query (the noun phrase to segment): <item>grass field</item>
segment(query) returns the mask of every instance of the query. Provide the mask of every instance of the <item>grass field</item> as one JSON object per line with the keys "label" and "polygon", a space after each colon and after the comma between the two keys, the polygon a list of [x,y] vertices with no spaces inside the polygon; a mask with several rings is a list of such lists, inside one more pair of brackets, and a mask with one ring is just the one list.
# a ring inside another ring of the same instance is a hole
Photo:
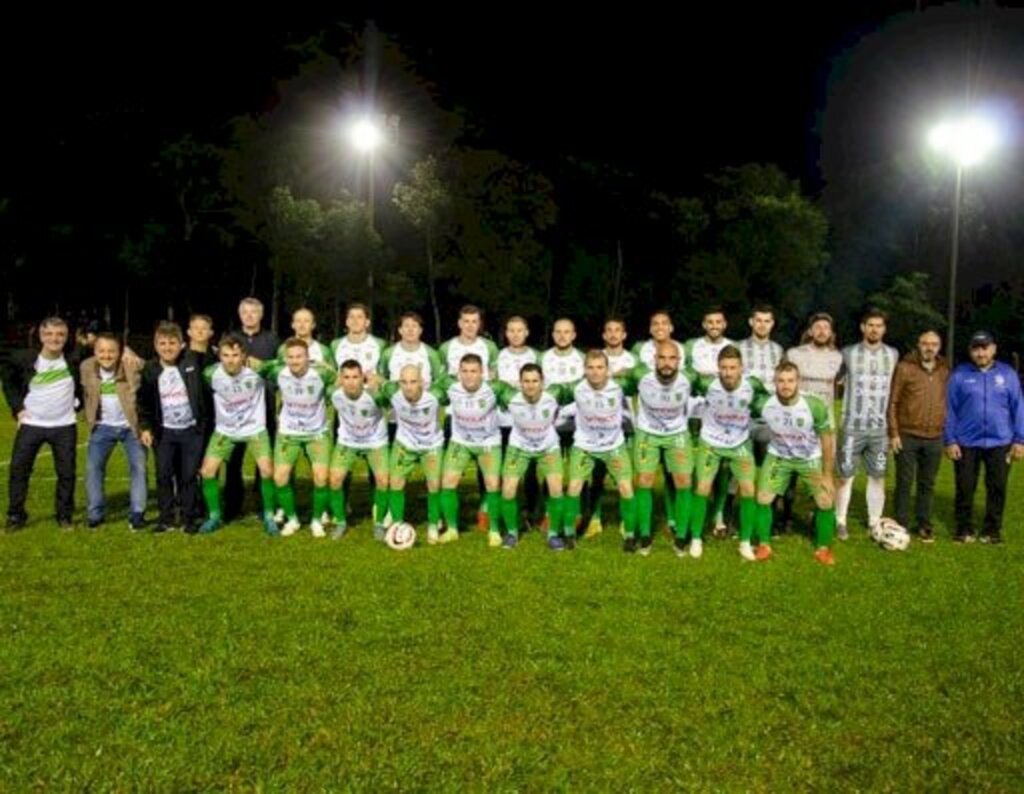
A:
{"label": "grass field", "polygon": [[[0,790],[192,790],[483,789],[1020,790],[1024,787],[1024,580],[1024,476],[1014,471],[1003,547],[953,546],[947,523],[952,513],[952,469],[944,464],[936,507],[939,542],[896,555],[879,550],[864,537],[862,493],[855,497],[853,540],[837,546],[837,568],[817,566],[803,536],[784,536],[770,564],[742,564],[733,541],[710,541],[703,560],[677,559],[662,535],[650,559],[623,556],[614,531],[582,544],[576,554],[551,554],[534,533],[514,552],[487,548],[484,536],[471,532],[454,545],[396,553],[372,542],[365,522],[342,540],[269,539],[251,518],[208,538],[128,532],[124,454],[117,451],[110,467],[113,521],[97,532],[60,532],[52,521],[52,460],[38,462],[27,530],[0,538]],[[0,463],[9,460],[13,427],[5,408],[0,433]],[[84,487],[75,492],[81,516]]]}

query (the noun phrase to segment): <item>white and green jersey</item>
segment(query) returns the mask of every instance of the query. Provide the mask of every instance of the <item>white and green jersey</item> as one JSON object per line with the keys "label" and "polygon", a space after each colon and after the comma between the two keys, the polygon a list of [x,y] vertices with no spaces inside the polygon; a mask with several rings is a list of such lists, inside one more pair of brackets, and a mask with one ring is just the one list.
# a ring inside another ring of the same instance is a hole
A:
{"label": "white and green jersey", "polygon": [[335,368],[339,368],[345,360],[355,360],[359,362],[365,374],[378,371],[380,359],[385,347],[384,341],[371,335],[367,335],[364,340],[358,341],[351,340],[348,335],[333,341],[330,348],[333,358]]}
{"label": "white and green jersey", "polygon": [[444,443],[444,436],[440,420],[441,401],[439,397],[440,389],[436,384],[429,390],[424,390],[420,398],[414,404],[408,401],[395,383],[386,383],[381,388],[381,393],[389,398],[397,424],[395,441],[412,452],[424,452],[440,449]]}
{"label": "white and green jersey", "polygon": [[[525,347],[517,352],[509,347],[505,347],[499,352],[497,360],[497,372],[498,380],[514,388],[518,388],[520,382],[519,377],[521,368],[528,363],[537,363],[539,355],[533,348]],[[507,410],[502,407],[499,411],[499,425],[503,428],[512,427],[512,420]]]}
{"label": "white and green jersey", "polygon": [[264,365],[260,372],[272,382],[281,396],[281,405],[278,417],[277,432],[285,436],[319,436],[327,431],[326,403],[335,380],[335,372],[325,364],[310,364],[304,374],[296,376],[284,362],[276,361]]}
{"label": "white and green jersey", "polygon": [[752,336],[740,341],[738,345],[741,352],[743,365],[745,374],[758,378],[768,390],[774,392],[774,380],[776,367],[783,361],[784,351],[781,345],[771,340],[761,342]]}
{"label": "white and green jersey", "polygon": [[[654,339],[649,339],[643,342],[639,342],[634,345],[633,353],[638,363],[652,370],[656,368],[655,355],[657,343]],[[688,355],[686,347],[681,343],[675,340],[668,340],[675,343],[679,351],[679,366],[681,370],[687,368]],[[715,370],[717,373],[717,362]]]}
{"label": "white and green jersey", "polygon": [[429,388],[431,384],[443,377],[444,372],[438,352],[425,343],[420,342],[415,349],[409,350],[400,342],[385,349],[382,355],[379,366],[381,376],[390,381],[399,382],[401,370],[407,366],[412,365],[419,367],[425,389]]}
{"label": "white and green jersey", "polygon": [[501,404],[506,407],[511,420],[511,430],[509,438],[509,445],[530,453],[537,453],[559,448],[559,440],[555,427],[559,410],[559,401],[549,392],[542,392],[538,400],[532,403],[519,391],[510,390],[499,396]]}
{"label": "white and green jersey", "polygon": [[734,343],[730,340],[724,337],[714,342],[708,340],[706,336],[688,340],[685,345],[686,359],[690,368],[698,375],[704,377],[715,377],[718,373],[718,356],[725,347]]}
{"label": "white and green jersey", "polygon": [[384,408],[391,402],[383,393],[374,394],[363,388],[356,399],[351,398],[339,387],[330,396],[338,417],[337,444],[352,449],[376,449],[388,444],[387,425]]}
{"label": "white and green jersey", "polygon": [[749,439],[753,417],[758,414],[768,395],[767,390],[758,379],[743,375],[736,390],[728,391],[718,377],[701,379],[700,389],[704,394],[704,406],[700,437],[702,441],[713,447],[732,449],[744,443]]}
{"label": "white and green jersey", "polygon": [[514,387],[518,388],[520,371],[523,366],[528,363],[538,363],[539,357],[537,351],[529,347],[516,351],[509,347],[505,347],[499,353],[497,359],[497,379],[502,382]]}
{"label": "white and green jersey", "polygon": [[75,407],[75,388],[73,375],[63,355],[55,359],[49,359],[39,354],[35,363],[35,374],[30,381],[28,393],[24,401],[25,416],[22,423],[27,425],[41,427],[61,427],[76,424]]}
{"label": "white and green jersey", "polygon": [[887,428],[887,409],[892,378],[900,356],[894,348],[884,345],[872,350],[861,343],[843,348],[842,354],[845,373],[845,389],[843,403],[843,430],[848,432],[885,435]]}
{"label": "white and green jersey", "polygon": [[604,349],[605,354],[608,359],[609,369],[609,374],[613,377],[625,373],[634,368],[637,364],[637,357],[634,353],[624,349],[615,354],[610,353],[607,349]]}
{"label": "white and green jersey", "polygon": [[583,353],[575,348],[571,348],[564,353],[553,347],[542,353],[539,361],[544,377],[544,381],[546,386],[574,383],[582,379],[585,371],[585,359]]}
{"label": "white and green jersey", "polygon": [[664,385],[655,373],[645,366],[640,365],[617,379],[627,394],[637,394],[636,427],[643,432],[659,436],[677,435],[688,431],[690,397],[693,390],[691,380],[683,371],[679,371],[671,382]]}
{"label": "white and green jersey", "polygon": [[572,389],[572,396],[576,411],[575,427],[573,445],[586,452],[607,452],[615,449],[624,444],[625,440],[623,429],[624,407],[624,392],[621,386],[610,378],[606,385],[599,390],[592,387],[588,381],[583,380]]}
{"label": "white and green jersey", "polygon": [[830,408],[836,400],[836,382],[843,366],[843,357],[841,352],[831,347],[818,347],[810,343],[788,349],[786,353],[786,360],[796,365],[799,370],[801,391],[817,396]]}
{"label": "white and green jersey", "polygon": [[500,383],[491,384],[484,381],[477,390],[470,392],[459,381],[447,383],[445,390],[448,414],[451,418],[451,441],[464,446],[495,446],[501,444],[501,435],[499,430],[496,391],[504,391],[510,388]]}
{"label": "white and green jersey", "polygon": [[[309,360],[311,363],[322,364],[332,367],[334,367],[332,352],[329,347],[315,340],[307,340]],[[286,357],[286,347],[283,342],[278,349],[277,355],[280,360],[284,361]]]}
{"label": "white and green jersey", "polygon": [[215,431],[231,440],[249,438],[266,430],[266,408],[265,387],[263,378],[248,366],[244,366],[236,375],[229,375],[220,363],[209,366],[204,372],[204,378],[212,390],[215,412]]}
{"label": "white and green jersey", "polygon": [[164,429],[183,430],[191,427],[196,424],[186,385],[177,366],[163,366],[157,382],[163,425]]}
{"label": "white and green jersey", "polygon": [[120,428],[127,428],[129,424],[121,404],[117,391],[116,372],[99,367],[100,379],[100,411],[98,423],[109,427]]}
{"label": "white and green jersey", "polygon": [[823,401],[812,395],[799,394],[792,404],[787,405],[774,395],[764,404],[761,415],[771,434],[768,449],[776,457],[788,460],[816,460],[823,454],[819,435],[833,431],[831,413]]}
{"label": "white and green jersey", "polygon": [[473,353],[479,356],[483,364],[485,380],[490,378],[496,369],[498,356],[498,348],[492,340],[479,336],[472,342],[467,344],[458,337],[453,338],[442,344],[439,350],[439,355],[448,375],[457,377],[461,360],[465,355]]}

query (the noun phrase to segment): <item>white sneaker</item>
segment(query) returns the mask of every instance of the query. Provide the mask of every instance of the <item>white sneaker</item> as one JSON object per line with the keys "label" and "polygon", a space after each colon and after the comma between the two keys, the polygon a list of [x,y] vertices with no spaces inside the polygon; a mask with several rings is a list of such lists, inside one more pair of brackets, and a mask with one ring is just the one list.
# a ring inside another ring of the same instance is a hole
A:
{"label": "white sneaker", "polygon": [[439,541],[439,531],[436,525],[429,525],[427,531],[427,541],[428,545],[437,545]]}
{"label": "white sneaker", "polygon": [[285,523],[281,531],[282,537],[289,537],[295,534],[299,530],[301,526],[298,520],[294,518],[291,518]]}
{"label": "white sneaker", "polygon": [[274,514],[273,518],[276,523],[281,524],[285,523],[286,517],[283,508],[278,508]]}
{"label": "white sneaker", "polygon": [[328,511],[324,511],[321,516],[320,522],[323,526],[327,526],[333,524],[333,518]]}
{"label": "white sneaker", "polygon": [[744,560],[751,561],[756,561],[756,556],[754,551],[750,542],[741,542],[739,545],[739,553]]}
{"label": "white sneaker", "polygon": [[703,546],[702,539],[693,538],[689,546],[688,552],[691,557],[698,559],[702,556],[703,550]]}
{"label": "white sneaker", "polygon": [[324,538],[326,534],[323,524],[317,520],[313,520],[310,525],[311,533],[314,538]]}

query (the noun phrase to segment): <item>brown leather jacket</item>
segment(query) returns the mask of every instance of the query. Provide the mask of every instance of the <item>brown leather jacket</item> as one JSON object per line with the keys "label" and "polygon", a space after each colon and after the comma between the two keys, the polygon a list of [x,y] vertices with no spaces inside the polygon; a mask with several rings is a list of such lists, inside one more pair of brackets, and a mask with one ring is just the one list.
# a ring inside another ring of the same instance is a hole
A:
{"label": "brown leather jacket", "polygon": [[950,371],[946,361],[941,357],[937,358],[935,368],[930,373],[922,366],[919,353],[915,351],[906,355],[897,365],[891,387],[888,408],[888,432],[890,439],[905,435],[928,439],[938,438],[942,436],[946,407],[946,389]]}
{"label": "brown leather jacket", "polygon": [[[141,374],[145,361],[128,348],[124,348],[115,377],[117,392],[122,409],[133,432],[138,436],[139,426],[136,405],[136,394],[141,381]],[[94,427],[98,419],[100,400],[100,388],[101,382],[99,361],[93,356],[82,362],[80,367],[85,416],[90,428]]]}

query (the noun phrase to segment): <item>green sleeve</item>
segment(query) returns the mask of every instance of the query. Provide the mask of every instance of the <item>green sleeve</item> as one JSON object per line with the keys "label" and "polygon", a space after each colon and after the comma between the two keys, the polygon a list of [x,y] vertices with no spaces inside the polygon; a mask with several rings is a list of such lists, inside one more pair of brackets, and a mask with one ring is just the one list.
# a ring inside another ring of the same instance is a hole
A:
{"label": "green sleeve", "polygon": [[759,378],[755,377],[750,377],[749,379],[754,391],[754,397],[751,404],[751,414],[756,417],[760,416],[764,406],[771,397],[770,393]]}
{"label": "green sleeve", "polygon": [[286,348],[283,342],[278,347],[276,355],[279,360],[284,360],[286,356]]}
{"label": "green sleeve", "polygon": [[317,363],[314,366],[324,385],[325,389],[329,390],[336,383],[336,372],[329,365]]}
{"label": "green sleeve", "polygon": [[691,377],[691,381],[694,393],[700,396],[706,395],[712,383],[716,380],[716,376],[704,375],[699,375],[694,372]]}
{"label": "green sleeve", "polygon": [[213,364],[203,369],[203,379],[207,386],[212,386],[212,381],[214,373],[217,368],[220,364]]}
{"label": "green sleeve", "polygon": [[692,367],[692,363],[694,359],[693,351],[696,339],[689,339],[684,343],[683,347],[685,354],[687,365]]}
{"label": "green sleeve", "polygon": [[333,370],[335,369],[335,365],[333,351],[326,345],[317,341],[316,343],[319,347],[322,356],[324,360],[323,365],[328,367]]}
{"label": "green sleeve", "polygon": [[489,384],[495,394],[498,405],[503,409],[507,409],[510,402],[519,392],[519,390],[501,381],[493,381]]}
{"label": "green sleeve", "polygon": [[336,355],[338,347],[342,340],[341,336],[332,341],[329,347],[330,352],[332,361],[336,359]]}
{"label": "green sleeve", "polygon": [[487,339],[485,344],[488,352],[488,360],[487,364],[488,368],[493,371],[496,370],[499,351],[495,342],[491,339]]}
{"label": "green sleeve", "polygon": [[269,381],[274,381],[287,365],[281,358],[263,362],[258,367],[254,368],[257,374]]}
{"label": "green sleeve", "polygon": [[560,405],[565,405],[574,402],[574,394],[576,383],[571,384],[558,384],[547,387],[546,391],[553,396]]}
{"label": "green sleeve", "polygon": [[815,430],[820,434],[833,432],[833,427],[831,414],[826,405],[819,397],[812,395],[804,395],[810,409],[814,423]]}
{"label": "green sleeve", "polygon": [[448,376],[432,384],[428,391],[433,394],[440,404],[446,406],[450,404],[448,393],[449,387],[454,383],[454,379]]}
{"label": "green sleeve", "polygon": [[374,396],[375,401],[380,405],[384,406],[389,405],[391,400],[398,392],[400,387],[397,382],[389,381],[382,384],[378,387]]}
{"label": "green sleeve", "polygon": [[384,348],[379,361],[378,372],[383,378],[388,379],[389,377],[390,360],[393,354],[394,349],[394,345]]}
{"label": "green sleeve", "polygon": [[443,369],[447,371],[447,362],[450,340],[449,340],[442,343],[438,348],[438,354],[441,361]]}
{"label": "green sleeve", "polygon": [[642,341],[638,341],[634,343],[631,349],[631,352],[638,362],[640,359],[641,352],[644,342]]}
{"label": "green sleeve", "polygon": [[633,368],[622,373],[618,376],[615,379],[627,396],[633,396],[637,394],[640,381],[651,371],[644,364],[637,364]]}
{"label": "green sleeve", "polygon": [[442,379],[445,375],[444,367],[438,351],[428,345],[427,348],[427,354],[432,382]]}

